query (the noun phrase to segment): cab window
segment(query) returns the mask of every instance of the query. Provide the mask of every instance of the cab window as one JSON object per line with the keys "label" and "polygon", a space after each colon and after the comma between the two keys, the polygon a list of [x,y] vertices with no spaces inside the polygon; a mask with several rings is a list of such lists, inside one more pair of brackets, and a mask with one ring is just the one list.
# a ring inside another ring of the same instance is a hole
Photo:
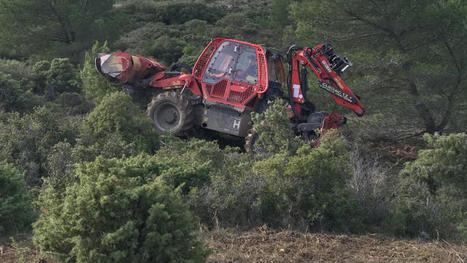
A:
{"label": "cab window", "polygon": [[212,57],[203,76],[203,81],[205,82],[214,84],[223,79],[229,79],[254,85],[256,85],[258,77],[258,66],[255,49],[247,45],[226,41],[220,45]]}
{"label": "cab window", "polygon": [[277,55],[269,54],[267,55],[268,73],[268,80],[271,81],[279,83],[282,85],[286,83],[285,82],[283,71],[283,65],[282,61],[281,56]]}

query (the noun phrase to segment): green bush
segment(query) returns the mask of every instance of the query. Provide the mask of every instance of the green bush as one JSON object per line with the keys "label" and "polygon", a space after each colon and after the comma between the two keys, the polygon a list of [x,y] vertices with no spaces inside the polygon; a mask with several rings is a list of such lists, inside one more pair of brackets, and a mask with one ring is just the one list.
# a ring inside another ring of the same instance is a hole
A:
{"label": "green bush", "polygon": [[187,44],[186,42],[177,38],[170,37],[166,35],[163,35],[153,41],[151,46],[147,52],[152,56],[156,58],[160,61],[167,65],[170,65],[174,63],[181,57],[182,57],[184,48]]}
{"label": "green bush", "polygon": [[342,139],[337,136],[337,132],[329,131],[321,140],[320,147],[315,149],[308,146],[301,147],[294,156],[277,155],[272,158],[256,163],[254,171],[262,175],[268,183],[266,187],[259,197],[258,204],[263,218],[278,226],[294,225],[305,228],[311,226],[323,229],[343,231],[357,230],[360,226],[359,218],[357,217],[356,204],[351,198],[350,194],[346,187],[346,183],[351,176],[349,164],[349,156]]}
{"label": "green bush", "polygon": [[11,59],[0,59],[0,72],[10,75],[16,80],[21,81],[23,81],[22,84],[27,85],[28,81],[32,80],[33,77],[31,73],[31,68],[28,61],[22,61]]}
{"label": "green bush", "polygon": [[351,169],[349,163],[349,156],[344,143],[335,132],[328,132],[322,139],[320,148],[314,149],[309,146],[302,146],[294,156],[285,151],[280,152],[256,162],[247,154],[225,151],[218,155],[225,165],[213,170],[210,184],[199,188],[197,192],[190,192],[190,203],[206,224],[216,226],[249,228],[264,224],[278,228],[288,227],[305,230],[311,227],[328,230],[340,231],[357,231],[361,229],[361,222],[355,202],[345,184],[351,176]]}
{"label": "green bush", "polygon": [[82,115],[87,113],[91,111],[94,105],[91,101],[85,99],[84,94],[76,92],[64,92],[57,96],[57,97],[54,101],[54,105],[56,105],[56,111],[60,112],[67,115]]}
{"label": "green bush", "polygon": [[121,156],[122,153],[129,153],[126,151],[113,151],[121,147],[118,143],[123,146],[131,144],[131,148],[136,152],[144,152],[151,153],[157,148],[159,143],[158,136],[154,129],[150,118],[143,114],[137,106],[132,101],[131,97],[121,92],[115,92],[103,98],[101,102],[89,115],[83,124],[83,136],[88,136],[92,146],[94,144],[105,153],[106,148],[115,154],[113,156]]}
{"label": "green bush", "polygon": [[43,105],[46,102],[43,98],[37,95],[32,92],[31,86],[32,81],[28,80],[28,76],[23,76],[22,78],[18,76],[14,76],[8,73],[3,73],[1,68],[0,70],[0,109],[9,112],[17,111],[20,112],[28,112],[32,111],[35,106]]}
{"label": "green bush", "polygon": [[[164,137],[162,140],[164,146],[156,153],[164,158],[175,161],[184,166],[191,164],[205,171],[204,175],[199,173],[198,176],[189,175],[192,177],[180,176],[174,176],[169,182],[182,179],[185,186],[193,186],[188,189],[186,198],[194,212],[201,218],[202,222],[208,225],[239,226],[247,228],[251,225],[249,221],[254,218],[254,215],[249,216],[248,212],[254,199],[253,197],[260,187],[248,184],[255,182],[255,177],[250,174],[251,168],[253,165],[253,160],[250,155],[240,152],[240,149],[227,147],[222,150],[216,142],[197,139],[192,139],[188,141],[172,137]],[[171,170],[176,171],[182,168],[172,168]]]}
{"label": "green bush", "polygon": [[254,113],[252,117],[253,121],[253,128],[258,135],[258,138],[253,145],[254,151],[259,155],[271,156],[273,154],[281,152],[292,154],[304,143],[300,141],[300,139],[295,137],[291,128],[291,124],[284,106],[284,101],[280,99],[278,99],[269,102],[266,110],[262,114]]}
{"label": "green bush", "polygon": [[10,165],[4,163],[0,165],[0,237],[9,234],[21,231],[29,227],[34,220],[34,214],[32,208],[28,190],[25,183],[23,176],[17,169]]}
{"label": "green bush", "polygon": [[47,183],[55,189],[59,191],[64,192],[66,187],[70,185],[76,181],[74,174],[74,164],[76,161],[76,155],[73,154],[73,149],[71,144],[67,142],[59,142],[50,149],[47,157],[47,161],[46,165],[48,176]]}
{"label": "green bush", "polygon": [[21,107],[21,104],[25,104],[22,100],[22,91],[20,87],[20,83],[12,78],[11,76],[0,72],[0,86],[2,87],[0,91],[0,108],[6,111],[10,111],[17,110],[18,107]]}
{"label": "green bush", "polygon": [[140,156],[126,159],[107,159],[100,157],[93,162],[80,165],[75,172],[79,182],[73,184],[67,188],[63,198],[58,195],[52,187],[45,186],[40,193],[38,204],[43,212],[34,226],[34,243],[42,250],[56,254],[66,261],[89,262],[204,262],[207,253],[196,232],[199,227],[198,221],[189,211],[187,206],[182,202],[179,189],[173,190],[159,176],[171,168],[171,164],[159,161],[157,157]]}
{"label": "green bush", "polygon": [[43,94],[50,99],[55,97],[59,94],[65,92],[76,92],[80,91],[80,81],[78,77],[78,72],[68,58],[55,58],[50,61],[38,61],[32,68],[33,75],[35,80],[36,90],[40,89],[39,93]]}
{"label": "green bush", "polygon": [[80,77],[82,82],[82,87],[85,94],[87,98],[95,102],[95,103],[99,103],[106,95],[111,93],[117,90],[117,88],[113,86],[100,74],[96,71],[95,66],[95,59],[98,53],[110,53],[106,42],[101,45],[97,41],[93,46],[91,50],[85,53],[85,58],[83,67],[80,73]]}
{"label": "green bush", "polygon": [[30,112],[37,106],[45,104],[46,100],[34,92],[37,92],[34,74],[31,73],[31,68],[28,62],[24,62],[13,60],[0,59],[0,86],[2,87],[0,90],[0,108],[8,112],[16,111],[21,112]]}
{"label": "green bush", "polygon": [[17,113],[9,114],[4,122],[0,122],[0,159],[5,160],[15,165],[21,171],[25,171],[25,178],[28,185],[37,185],[41,183],[41,178],[47,175],[45,166],[48,153],[53,146],[59,142],[65,140],[72,141],[75,134],[64,132],[61,128],[60,115],[51,111],[45,107],[36,108],[32,113],[21,116]]}
{"label": "green bush", "polygon": [[[387,224],[389,231],[406,236],[427,235],[432,238],[445,237],[453,238],[462,236],[462,227],[467,209],[467,183],[465,179],[465,171],[467,167],[467,134],[461,133],[444,136],[436,135],[432,136],[428,135],[424,136],[429,148],[419,152],[419,156],[415,161],[407,163],[405,167],[400,173],[400,179],[399,192]],[[461,233],[457,232],[458,228]]]}
{"label": "green bush", "polygon": [[461,198],[467,198],[467,181],[465,177],[465,172],[467,168],[467,133],[460,133],[443,136],[437,134],[433,136],[426,134],[424,138],[428,145],[429,149],[419,151],[419,156],[416,161],[407,164],[401,175],[412,176],[425,182],[429,185],[430,192],[435,195],[441,186],[451,185],[461,189]]}

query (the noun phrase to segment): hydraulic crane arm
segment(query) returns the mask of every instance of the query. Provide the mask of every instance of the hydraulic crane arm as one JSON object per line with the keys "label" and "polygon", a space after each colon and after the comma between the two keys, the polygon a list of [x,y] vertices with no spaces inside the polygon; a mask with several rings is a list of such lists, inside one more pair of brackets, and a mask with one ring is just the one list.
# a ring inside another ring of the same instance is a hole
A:
{"label": "hydraulic crane arm", "polygon": [[339,75],[352,64],[346,57],[340,56],[334,52],[332,46],[323,44],[313,48],[292,46],[288,50],[287,55],[289,66],[289,76],[288,83],[290,95],[291,105],[295,115],[301,116],[299,104],[303,104],[306,102],[307,78],[307,68],[309,68],[314,72],[318,79],[318,83],[319,87],[329,92],[337,104],[347,107],[353,110],[357,116],[364,116],[364,108],[359,99],[344,82]]}

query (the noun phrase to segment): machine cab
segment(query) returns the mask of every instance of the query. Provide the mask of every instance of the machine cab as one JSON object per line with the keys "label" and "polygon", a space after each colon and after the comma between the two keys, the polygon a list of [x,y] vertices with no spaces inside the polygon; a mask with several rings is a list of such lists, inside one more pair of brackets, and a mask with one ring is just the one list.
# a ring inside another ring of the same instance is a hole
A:
{"label": "machine cab", "polygon": [[257,56],[254,48],[250,46],[229,41],[224,41],[218,48],[212,57],[203,75],[203,82],[213,84],[217,83],[221,79],[225,79],[250,85],[256,86],[258,81],[258,65]]}
{"label": "machine cab", "polygon": [[267,91],[271,76],[273,81],[284,82],[283,67],[281,59],[273,56],[261,46],[245,42],[230,39],[218,38],[214,38],[211,42],[205,49],[198,59],[193,69],[193,75],[201,85],[205,101],[209,103],[220,103],[224,105],[229,105],[238,111],[242,111],[249,108],[253,108],[257,98]]}

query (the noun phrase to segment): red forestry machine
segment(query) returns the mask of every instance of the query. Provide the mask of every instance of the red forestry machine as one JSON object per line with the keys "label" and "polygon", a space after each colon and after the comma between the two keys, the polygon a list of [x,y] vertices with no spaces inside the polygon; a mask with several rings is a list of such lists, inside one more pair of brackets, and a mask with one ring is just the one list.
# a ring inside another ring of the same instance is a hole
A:
{"label": "red forestry machine", "polygon": [[161,133],[168,132],[182,137],[196,125],[203,128],[245,138],[246,143],[245,147],[246,151],[252,151],[253,144],[257,137],[252,128],[250,112],[263,112],[268,106],[268,101],[282,97],[282,90],[288,90],[288,102],[286,106],[295,134],[317,139],[315,130],[321,129],[321,134],[328,129],[337,128],[346,122],[342,114],[335,113],[315,112],[314,104],[306,100],[307,86],[307,68],[311,69],[317,77],[319,87],[330,93],[336,103],[351,109],[359,116],[363,116],[364,108],[357,97],[339,76],[352,64],[348,59],[335,53],[331,45],[319,45],[314,48],[291,46],[287,52],[288,72],[286,77],[282,56],[259,45],[225,38],[215,38],[207,46],[196,61],[191,74],[166,70],[165,66],[153,59],[121,53],[99,54],[96,59],[96,67],[99,72],[130,93],[140,91],[152,94],[152,101],[148,104],[147,112],[152,119],[156,130]]}

